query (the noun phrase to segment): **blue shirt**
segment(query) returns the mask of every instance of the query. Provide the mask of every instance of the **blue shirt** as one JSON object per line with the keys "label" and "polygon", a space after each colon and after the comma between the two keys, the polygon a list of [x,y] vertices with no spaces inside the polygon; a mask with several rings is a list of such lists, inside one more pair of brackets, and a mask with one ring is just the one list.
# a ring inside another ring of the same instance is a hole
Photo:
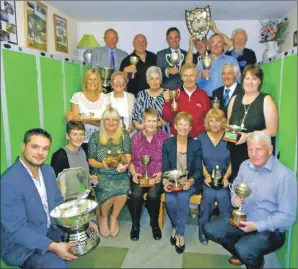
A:
{"label": "blue shirt", "polygon": [[[258,232],[269,231],[273,232],[277,230],[282,232],[290,228],[296,219],[297,201],[297,181],[293,172],[279,161],[276,157],[272,155],[261,169],[256,168],[248,159],[241,164],[238,174],[233,183],[233,189],[238,184],[242,182],[246,182],[252,190],[251,195],[247,198],[244,199],[243,211],[247,214],[247,221],[251,221],[256,222]],[[235,193],[232,193],[231,201],[234,206],[233,201],[235,197]]]}
{"label": "blue shirt", "polygon": [[[221,78],[221,70],[222,66],[226,63],[234,63],[236,66],[238,70],[239,74],[241,74],[238,62],[234,57],[223,54],[217,59],[213,59],[212,62],[212,66],[210,70],[210,78],[209,80],[203,79],[200,75],[197,81],[197,82],[200,88],[201,88],[206,91],[209,97],[212,97],[212,94],[214,90],[224,85]],[[199,69],[200,73],[203,71],[202,62],[198,60],[197,67]],[[242,82],[241,81],[241,76],[239,76],[237,80],[238,83]]]}
{"label": "blue shirt", "polygon": [[243,54],[243,50],[239,51],[238,52],[233,49],[231,52],[231,56],[235,58],[236,59],[240,56],[244,55]]}

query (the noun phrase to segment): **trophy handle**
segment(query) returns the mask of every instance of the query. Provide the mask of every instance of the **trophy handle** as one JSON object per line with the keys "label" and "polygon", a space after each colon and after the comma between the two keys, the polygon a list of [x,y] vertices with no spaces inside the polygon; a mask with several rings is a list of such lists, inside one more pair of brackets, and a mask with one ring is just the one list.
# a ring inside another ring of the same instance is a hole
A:
{"label": "trophy handle", "polygon": [[170,54],[166,54],[165,59],[166,57],[166,61],[167,61],[169,65],[173,67],[174,66],[168,59],[169,56],[170,58]]}
{"label": "trophy handle", "polygon": [[181,55],[179,64],[180,68],[182,63],[183,62],[185,57],[184,58],[184,53],[183,55],[181,52],[180,57]]}
{"label": "trophy handle", "polygon": [[228,185],[231,192],[235,193],[235,192],[232,188],[232,183],[228,183],[230,184]]}

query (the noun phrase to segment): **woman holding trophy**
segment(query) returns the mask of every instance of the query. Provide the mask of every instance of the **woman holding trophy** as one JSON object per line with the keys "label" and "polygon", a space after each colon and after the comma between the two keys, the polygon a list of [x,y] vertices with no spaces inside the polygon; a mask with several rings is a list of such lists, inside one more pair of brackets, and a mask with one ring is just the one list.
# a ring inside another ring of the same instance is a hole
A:
{"label": "woman holding trophy", "polygon": [[203,227],[209,220],[212,214],[215,201],[217,201],[219,206],[220,214],[230,216],[232,210],[232,206],[230,200],[230,194],[228,186],[229,184],[229,178],[231,174],[230,153],[228,143],[222,139],[224,134],[226,123],[226,119],[223,111],[219,109],[213,108],[206,114],[205,121],[205,127],[207,131],[198,137],[198,141],[200,145],[203,167],[203,173],[204,183],[202,187],[202,198],[200,206],[199,223],[199,240],[203,245],[207,245],[208,241],[203,232]]}
{"label": "woman holding trophy", "polygon": [[131,240],[135,241],[139,239],[140,225],[140,217],[144,200],[143,196],[146,192],[147,194],[145,205],[148,211],[150,218],[150,223],[152,230],[153,238],[158,241],[162,236],[158,221],[160,202],[160,197],[162,192],[161,179],[162,174],[161,170],[162,166],[162,142],[168,138],[168,134],[164,131],[157,129],[158,125],[158,112],[152,108],[147,108],[143,114],[143,119],[144,129],[138,133],[134,134],[131,139],[132,151],[132,161],[129,167],[129,170],[132,175],[131,192],[130,198],[128,201],[128,205],[133,223],[130,235]]}
{"label": "woman holding trophy", "polygon": [[[174,126],[177,132],[177,135],[166,140],[163,145],[162,150],[162,172],[169,177],[163,179],[165,194],[167,211],[173,228],[170,240],[171,244],[174,245],[177,253],[183,253],[185,248],[184,234],[189,210],[189,202],[192,195],[200,192],[200,180],[202,173],[202,164],[199,143],[189,136],[193,122],[193,117],[189,114],[185,112],[179,112],[175,117],[174,122]],[[175,176],[186,175],[181,178]]]}
{"label": "woman holding trophy", "polygon": [[[93,168],[93,174],[96,174],[101,180],[95,189],[96,193],[96,197],[100,206],[101,215],[100,222],[100,232],[102,236],[106,237],[110,236],[113,237],[117,236],[119,229],[118,221],[117,220],[120,212],[126,202],[128,193],[130,189],[129,179],[127,170],[131,159],[131,149],[130,138],[128,132],[122,128],[119,114],[115,108],[108,108],[103,112],[102,119],[102,123],[99,131],[93,133],[89,141],[88,157],[89,165]],[[112,206],[113,208],[110,217],[110,228],[108,225],[108,213]]]}

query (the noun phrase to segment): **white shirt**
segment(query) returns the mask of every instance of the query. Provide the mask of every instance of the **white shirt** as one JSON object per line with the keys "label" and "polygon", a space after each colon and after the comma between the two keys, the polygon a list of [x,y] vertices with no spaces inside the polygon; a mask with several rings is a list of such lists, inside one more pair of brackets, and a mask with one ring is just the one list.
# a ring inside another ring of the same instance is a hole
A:
{"label": "white shirt", "polygon": [[225,91],[226,89],[230,89],[229,96],[229,100],[230,100],[237,86],[237,82],[235,82],[235,83],[230,86],[231,87],[225,87],[227,86],[224,87],[223,98],[225,97]]}
{"label": "white shirt", "polygon": [[42,173],[40,167],[39,170],[39,180],[35,179],[33,176],[33,175],[30,170],[22,160],[20,157],[20,161],[27,171],[31,177],[36,187],[41,199],[43,207],[46,213],[47,217],[47,228],[49,228],[51,223],[48,205],[47,193]]}
{"label": "white shirt", "polygon": [[113,92],[111,92],[110,97],[111,106],[116,109],[121,117],[123,117],[125,126],[126,126],[126,129],[128,129],[132,122],[129,116],[128,101],[127,93],[125,91],[124,93],[124,97],[122,98],[115,98]]}

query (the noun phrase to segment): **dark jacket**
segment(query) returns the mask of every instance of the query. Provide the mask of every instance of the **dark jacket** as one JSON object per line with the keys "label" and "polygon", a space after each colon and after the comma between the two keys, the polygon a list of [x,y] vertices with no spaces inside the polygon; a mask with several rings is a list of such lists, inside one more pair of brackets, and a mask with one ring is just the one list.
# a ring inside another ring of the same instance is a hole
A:
{"label": "dark jacket", "polygon": [[[257,61],[256,56],[254,51],[250,49],[244,48],[243,53],[242,55],[237,58],[241,72],[241,75],[246,65],[251,64],[255,64]],[[231,56],[231,52],[233,51],[229,51],[225,54]]]}
{"label": "dark jacket", "polygon": [[[199,193],[201,192],[201,185],[202,167],[201,150],[198,141],[193,139],[189,137],[187,145],[187,168],[188,172],[187,179],[193,178],[195,180],[195,184],[196,192]],[[177,135],[164,141],[162,148],[162,173],[169,171],[177,169]]]}

